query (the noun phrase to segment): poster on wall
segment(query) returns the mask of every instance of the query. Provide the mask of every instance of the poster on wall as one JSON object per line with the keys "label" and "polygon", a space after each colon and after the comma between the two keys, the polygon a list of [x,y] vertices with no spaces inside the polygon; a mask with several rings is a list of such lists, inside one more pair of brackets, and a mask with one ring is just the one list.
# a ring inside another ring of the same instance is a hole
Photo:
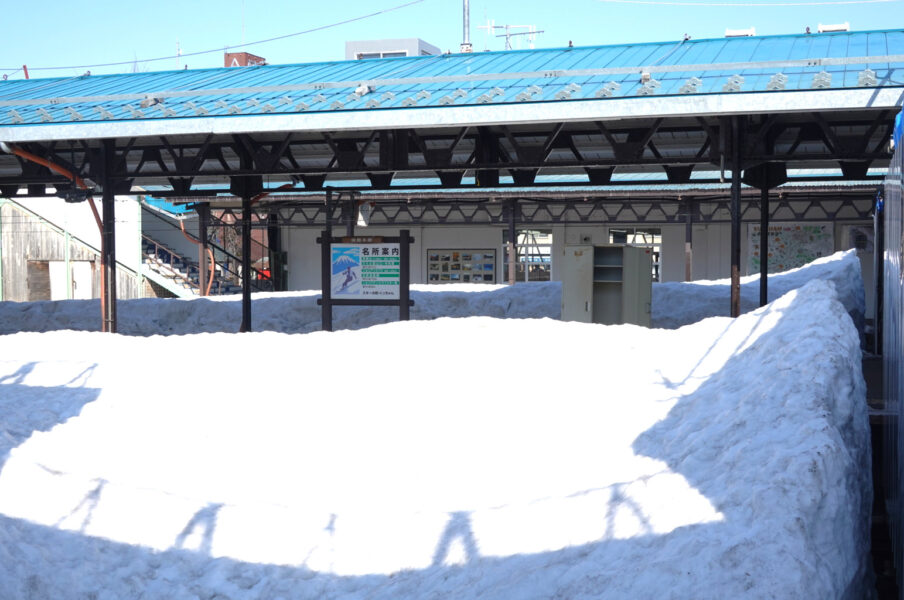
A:
{"label": "poster on wall", "polygon": [[496,283],[496,249],[433,249],[427,251],[427,275],[428,283],[434,284],[453,283]]}
{"label": "poster on wall", "polygon": [[334,298],[344,298],[400,299],[400,252],[398,243],[343,244],[331,244],[331,293]]}
{"label": "poster on wall", "polygon": [[[785,271],[802,266],[820,257],[831,255],[834,251],[834,233],[832,224],[808,224],[787,223],[770,225],[768,233],[768,272],[773,273]],[[748,228],[748,274],[759,273],[761,263],[760,228],[759,224],[750,224]]]}

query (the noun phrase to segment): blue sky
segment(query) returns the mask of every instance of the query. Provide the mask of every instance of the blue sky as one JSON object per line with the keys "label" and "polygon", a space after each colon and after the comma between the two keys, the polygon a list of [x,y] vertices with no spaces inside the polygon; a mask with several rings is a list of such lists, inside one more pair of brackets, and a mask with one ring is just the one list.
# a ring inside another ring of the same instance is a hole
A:
{"label": "blue sky", "polygon": [[[405,4],[413,0],[267,0],[156,0],[152,2],[124,2],[120,0],[77,2],[53,0],[33,4],[35,10],[28,12],[20,1],[3,0],[3,31],[0,47],[0,72],[12,78],[22,78],[21,65],[28,65],[31,77],[82,75],[89,67],[93,74],[130,72],[134,69],[152,71],[223,66],[223,47],[281,36],[336,23]],[[811,0],[686,0],[710,6],[617,3],[598,0],[520,1],[514,0],[471,0],[471,39],[475,50],[502,50],[505,40],[489,36],[479,26],[492,19],[498,25],[533,25],[544,32],[536,39],[536,47],[562,47],[571,40],[576,45],[678,40],[686,33],[696,38],[722,37],[726,29],[756,28],[757,35],[802,33],[808,25],[815,32],[819,23],[849,22],[852,30],[904,28],[904,0],[858,4],[834,4],[832,0],[817,6],[766,6],[762,4],[816,2]],[[417,36],[443,49],[457,51],[462,38],[462,0],[422,0],[375,16],[315,32],[236,49],[264,56],[272,64],[344,59],[344,41]],[[213,53],[132,64],[133,60],[175,56],[178,48],[185,54],[216,49]],[[129,63],[106,67],[94,66],[113,62]],[[59,71],[44,67],[73,66]]]}

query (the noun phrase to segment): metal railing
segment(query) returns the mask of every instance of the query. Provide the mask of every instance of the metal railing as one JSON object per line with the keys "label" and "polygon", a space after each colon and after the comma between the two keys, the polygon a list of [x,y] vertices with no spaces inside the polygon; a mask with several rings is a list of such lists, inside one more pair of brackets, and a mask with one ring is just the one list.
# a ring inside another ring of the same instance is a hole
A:
{"label": "metal railing", "polygon": [[[153,254],[156,259],[158,269],[165,271],[165,274],[175,279],[181,279],[184,284],[194,291],[199,291],[199,285],[191,279],[191,268],[197,269],[197,263],[193,263],[177,252],[142,233],[142,240],[153,249]],[[181,262],[184,266],[184,272],[178,271],[175,266],[176,262]]]}

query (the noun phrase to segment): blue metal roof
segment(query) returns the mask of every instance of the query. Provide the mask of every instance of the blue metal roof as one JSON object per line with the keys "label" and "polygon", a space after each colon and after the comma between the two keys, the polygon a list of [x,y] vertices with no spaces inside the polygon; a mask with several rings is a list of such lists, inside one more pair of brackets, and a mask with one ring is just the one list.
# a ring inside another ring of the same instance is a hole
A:
{"label": "blue metal roof", "polygon": [[861,88],[904,87],[904,30],[806,34],[462,54],[267,66],[4,81],[0,82],[0,126],[187,119],[203,117],[291,114],[532,103],[564,103],[580,100],[600,101],[641,96],[696,95]]}

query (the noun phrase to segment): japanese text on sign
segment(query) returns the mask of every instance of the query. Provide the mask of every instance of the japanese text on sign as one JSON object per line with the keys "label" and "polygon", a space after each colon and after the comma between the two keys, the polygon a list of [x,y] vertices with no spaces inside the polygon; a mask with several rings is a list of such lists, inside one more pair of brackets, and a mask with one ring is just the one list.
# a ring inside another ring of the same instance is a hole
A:
{"label": "japanese text on sign", "polygon": [[394,300],[400,298],[400,248],[398,243],[372,243],[368,244],[331,244],[332,280],[331,294],[336,297],[357,297]]}

